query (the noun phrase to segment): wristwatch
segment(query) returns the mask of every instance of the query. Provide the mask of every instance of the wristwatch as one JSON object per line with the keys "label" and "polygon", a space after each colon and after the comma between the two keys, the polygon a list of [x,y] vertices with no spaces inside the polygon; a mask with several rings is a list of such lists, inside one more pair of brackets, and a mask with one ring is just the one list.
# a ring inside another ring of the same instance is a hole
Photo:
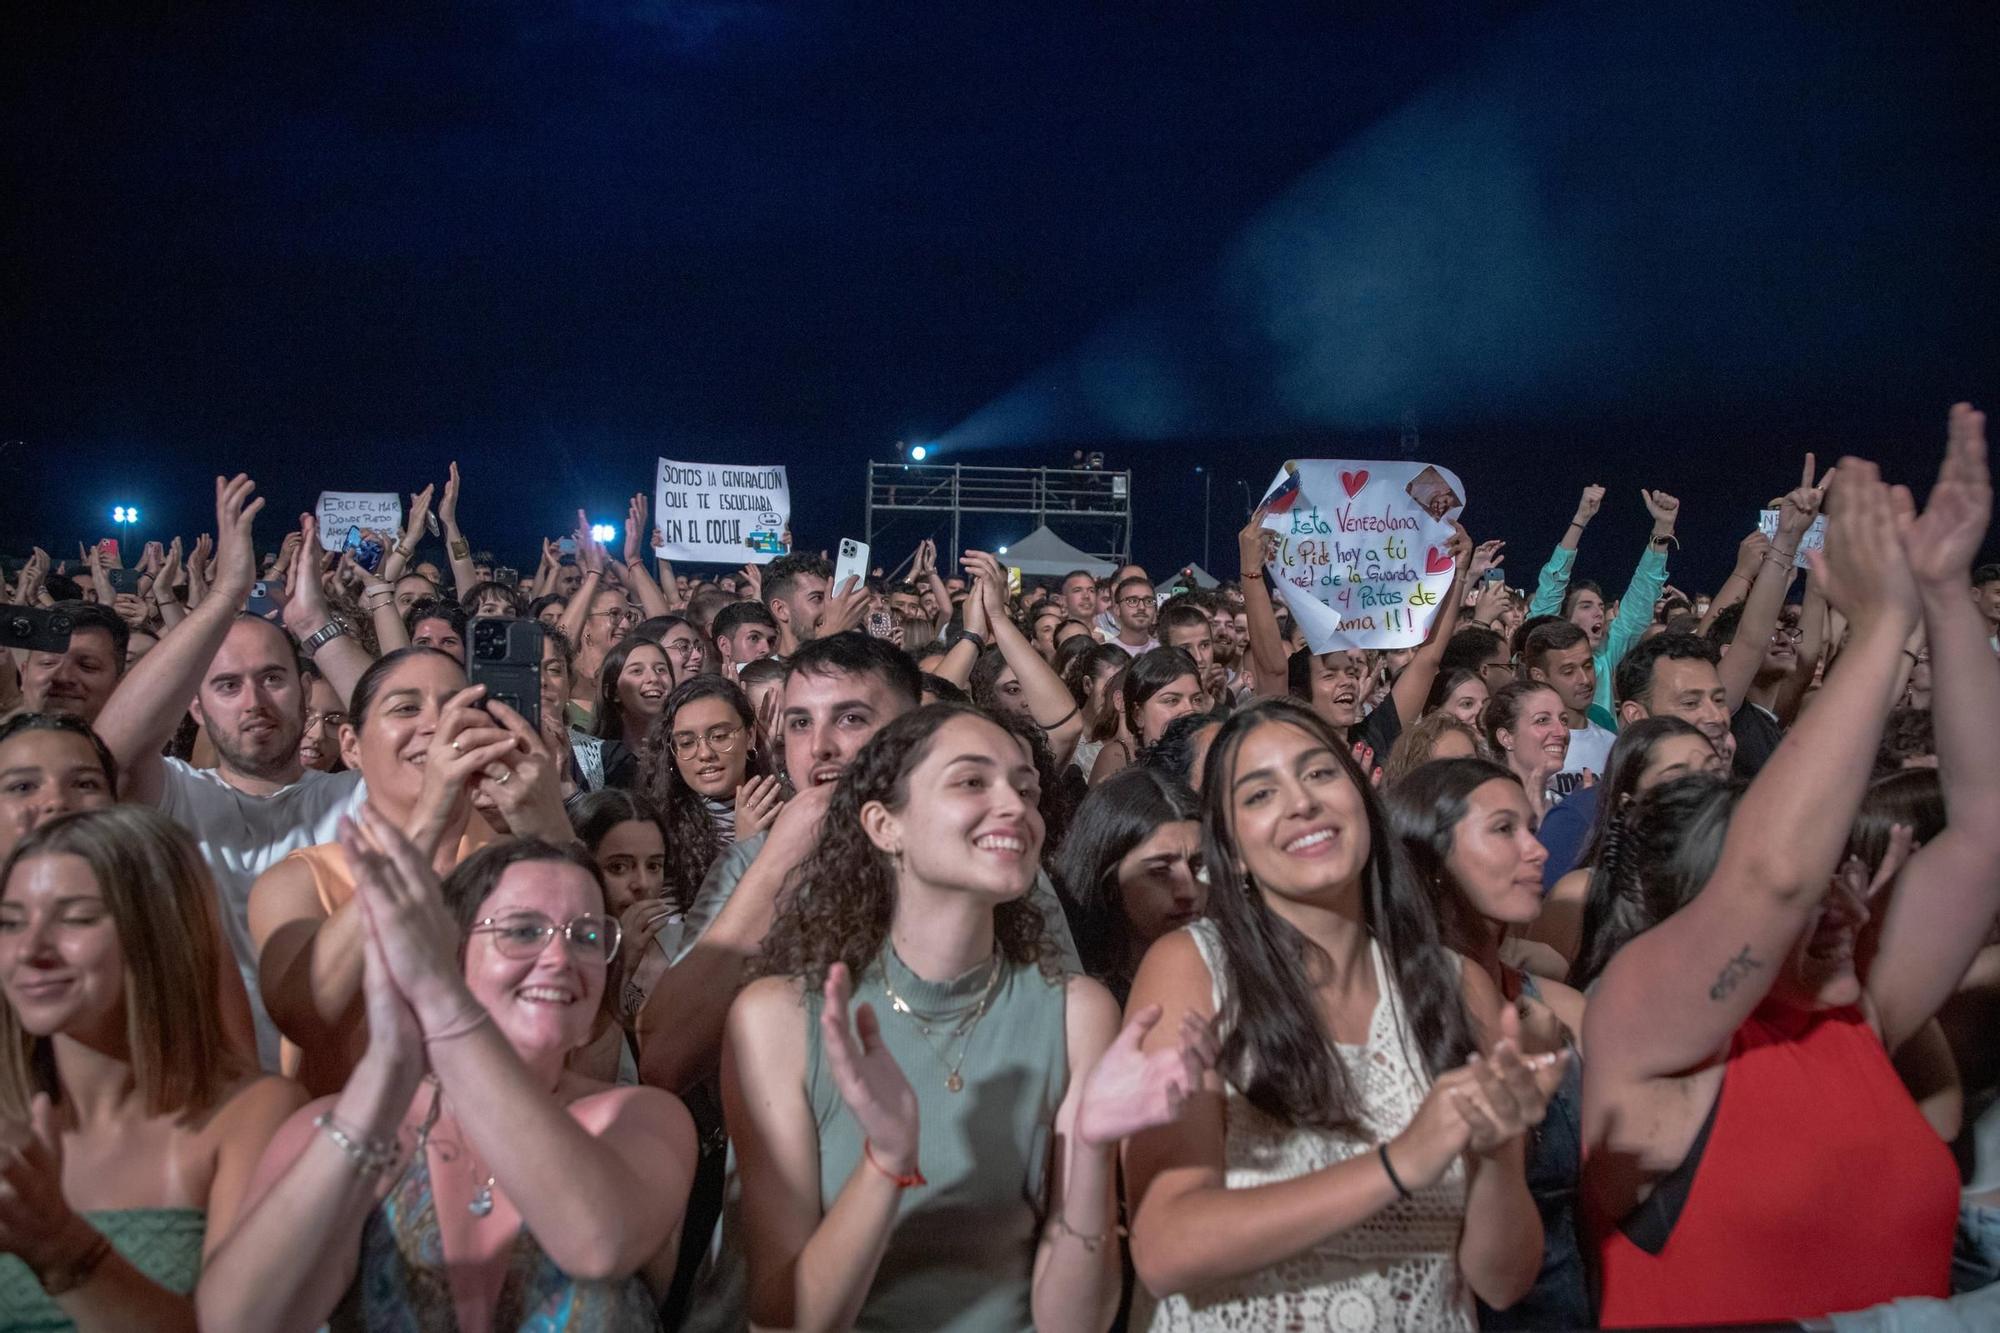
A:
{"label": "wristwatch", "polygon": [[301,645],[302,652],[309,658],[314,656],[318,650],[336,638],[349,635],[349,627],[337,618],[330,618],[325,625],[304,640]]}

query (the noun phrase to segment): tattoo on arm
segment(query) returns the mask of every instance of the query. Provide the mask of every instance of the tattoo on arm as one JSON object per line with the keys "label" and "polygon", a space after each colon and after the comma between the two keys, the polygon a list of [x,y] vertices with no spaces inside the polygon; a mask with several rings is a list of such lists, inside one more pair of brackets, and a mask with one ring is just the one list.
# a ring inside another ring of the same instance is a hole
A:
{"label": "tattoo on arm", "polygon": [[1762,967],[1764,963],[1751,955],[1748,945],[1726,963],[1709,991],[1710,999],[1718,1002],[1727,998],[1750,973]]}

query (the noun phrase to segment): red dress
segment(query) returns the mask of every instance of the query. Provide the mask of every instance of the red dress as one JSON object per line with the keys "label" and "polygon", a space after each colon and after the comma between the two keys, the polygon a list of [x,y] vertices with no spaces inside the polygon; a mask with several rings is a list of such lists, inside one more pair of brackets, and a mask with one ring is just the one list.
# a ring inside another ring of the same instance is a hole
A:
{"label": "red dress", "polygon": [[1949,1150],[1922,1116],[1896,1074],[1879,1040],[1857,1007],[1810,1012],[1766,1002],[1734,1034],[1714,1115],[1679,1210],[1656,1253],[1648,1252],[1611,1219],[1590,1217],[1601,1273],[1602,1327],[1792,1320],[1858,1309],[1905,1296],[1949,1296],[1949,1265],[1958,1210],[1959,1181]]}

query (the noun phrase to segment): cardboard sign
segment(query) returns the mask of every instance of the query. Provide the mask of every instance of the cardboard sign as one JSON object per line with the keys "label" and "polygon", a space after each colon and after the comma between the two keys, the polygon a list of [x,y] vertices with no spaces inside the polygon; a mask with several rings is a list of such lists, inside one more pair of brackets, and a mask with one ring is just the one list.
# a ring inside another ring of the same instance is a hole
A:
{"label": "cardboard sign", "polygon": [[[1801,539],[1794,556],[1794,567],[1800,569],[1807,568],[1807,555],[1809,551],[1823,549],[1826,529],[1826,515],[1816,517]],[[1775,539],[1781,511],[1774,509],[1760,510],[1759,527],[1765,537]]]}
{"label": "cardboard sign", "polygon": [[349,528],[354,526],[379,531],[393,542],[401,538],[403,519],[402,501],[397,493],[378,493],[322,491],[315,507],[320,544],[325,551],[342,550]]}
{"label": "cardboard sign", "polygon": [[1268,567],[1314,654],[1345,650],[1406,648],[1422,644],[1452,582],[1456,564],[1447,547],[1465,502],[1463,482],[1450,470],[1421,462],[1304,460],[1285,464],[1267,491],[1265,528],[1277,534],[1275,558]]}
{"label": "cardboard sign", "polygon": [[765,563],[788,552],[782,537],[789,525],[790,499],[785,467],[675,462],[662,457],[658,466],[653,522],[660,530],[665,545],[655,549],[655,555],[666,560],[732,564]]}

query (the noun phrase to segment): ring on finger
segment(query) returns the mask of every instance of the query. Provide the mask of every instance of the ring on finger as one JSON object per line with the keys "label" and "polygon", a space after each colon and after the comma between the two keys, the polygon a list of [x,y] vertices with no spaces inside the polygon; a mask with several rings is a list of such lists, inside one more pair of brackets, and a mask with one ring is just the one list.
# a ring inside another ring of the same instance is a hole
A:
{"label": "ring on finger", "polygon": [[450,742],[450,747],[455,754],[463,754],[462,742],[456,738]]}

